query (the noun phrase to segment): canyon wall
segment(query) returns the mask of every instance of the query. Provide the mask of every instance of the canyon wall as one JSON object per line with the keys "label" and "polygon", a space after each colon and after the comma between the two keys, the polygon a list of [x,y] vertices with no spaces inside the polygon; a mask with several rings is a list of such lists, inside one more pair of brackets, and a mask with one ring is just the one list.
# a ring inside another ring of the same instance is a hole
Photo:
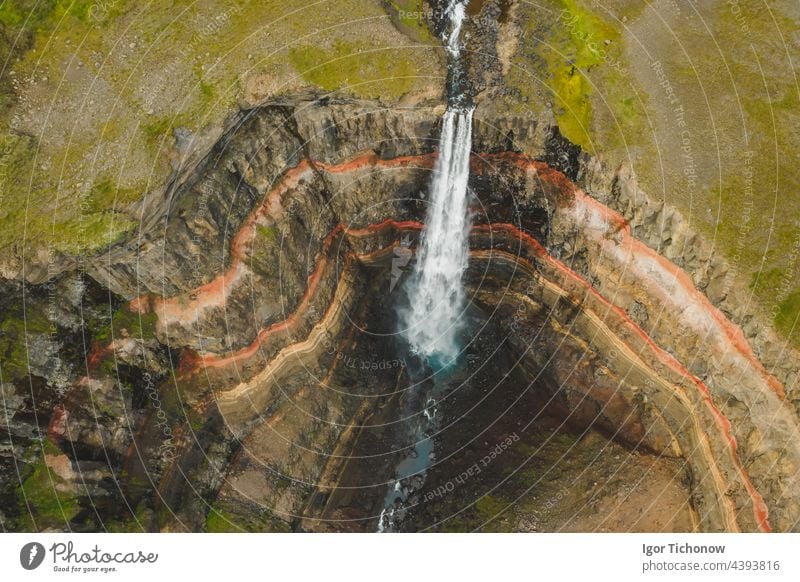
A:
{"label": "canyon wall", "polygon": [[[48,286],[27,288],[28,308],[43,312],[41,326],[9,330],[28,347],[15,374],[2,380],[10,421],[3,452],[3,495],[17,511],[2,516],[7,528],[192,530],[237,527],[254,530],[325,529],[348,475],[352,447],[367,434],[385,446],[373,469],[386,481],[402,451],[390,445],[398,435],[374,420],[404,397],[411,378],[394,337],[394,312],[425,215],[426,192],[435,155],[441,106],[402,108],[371,102],[303,94],[244,111],[206,158],[166,191],[141,203],[147,219],[137,234],[86,260],[79,271],[61,274]],[[611,172],[564,139],[550,122],[500,116],[488,105],[478,105],[470,183],[474,194],[468,295],[497,340],[536,392],[533,403],[577,429],[593,428],[623,446],[682,462],[697,529],[708,531],[794,530],[800,516],[797,353],[780,341],[742,298],[742,283],[727,276],[727,264],[670,208],[650,201],[626,168]],[[354,530],[374,529],[380,500],[377,492],[347,519]],[[355,363],[342,354],[360,353]]]}

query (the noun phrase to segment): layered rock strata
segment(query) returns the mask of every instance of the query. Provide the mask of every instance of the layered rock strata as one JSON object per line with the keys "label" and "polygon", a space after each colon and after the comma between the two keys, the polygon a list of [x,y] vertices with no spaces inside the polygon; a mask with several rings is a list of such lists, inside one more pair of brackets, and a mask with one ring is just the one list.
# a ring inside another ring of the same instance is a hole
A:
{"label": "layered rock strata", "polygon": [[[125,312],[141,323],[137,332],[114,333],[86,347],[86,374],[73,371],[47,425],[48,441],[58,446],[43,462],[58,475],[60,488],[86,509],[100,497],[125,500],[129,510],[112,518],[148,529],[200,529],[223,523],[248,529],[326,529],[335,515],[354,529],[373,529],[382,500],[380,494],[404,453],[399,419],[412,382],[401,347],[393,338],[393,312],[422,223],[426,188],[435,155],[437,109],[391,110],[360,102],[303,99],[272,104],[247,112],[189,178],[146,207],[159,207],[136,240],[114,246],[87,266],[92,277],[118,297],[130,298]],[[696,528],[708,531],[792,531],[799,519],[796,371],[791,364],[773,365],[761,348],[769,333],[741,327],[712,283],[698,284],[697,260],[662,251],[639,208],[626,207],[636,183],[622,171],[610,179],[547,126],[518,120],[481,118],[479,107],[472,170],[475,222],[467,286],[473,305],[492,334],[536,397],[526,402],[578,429],[597,429],[620,444],[684,462]],[[353,446],[370,438],[382,443],[370,464],[375,473],[358,511],[337,515],[337,504],[352,503],[359,487]],[[30,402],[9,397],[12,417],[22,418]],[[91,428],[95,397],[109,412]],[[129,371],[132,394],[122,391],[119,370]],[[110,514],[83,518],[88,525],[107,522]],[[141,332],[143,320],[153,321],[152,338]],[[343,354],[362,353],[354,364]],[[447,432],[438,437],[447,450]]]}

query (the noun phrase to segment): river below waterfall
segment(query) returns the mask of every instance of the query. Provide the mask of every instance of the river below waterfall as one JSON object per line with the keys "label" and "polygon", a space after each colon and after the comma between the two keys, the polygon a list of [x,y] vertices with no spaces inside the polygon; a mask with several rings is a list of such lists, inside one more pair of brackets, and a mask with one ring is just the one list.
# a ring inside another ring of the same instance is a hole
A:
{"label": "river below waterfall", "polygon": [[466,15],[467,0],[451,0],[446,11],[448,25],[443,38],[449,58],[450,76],[448,88],[449,105],[443,117],[439,151],[432,178],[426,220],[413,272],[406,285],[408,304],[400,312],[400,322],[412,353],[418,356],[434,371],[432,388],[423,389],[424,383],[411,383],[421,404],[421,414],[414,415],[408,426],[412,451],[396,468],[396,477],[386,496],[378,525],[378,532],[394,531],[409,495],[421,487],[427,470],[435,458],[433,435],[437,427],[436,405],[448,369],[456,362],[462,349],[459,338],[466,322],[463,277],[468,265],[469,251],[468,239],[470,226],[468,185],[472,134],[473,107],[459,83],[463,69],[460,34]]}

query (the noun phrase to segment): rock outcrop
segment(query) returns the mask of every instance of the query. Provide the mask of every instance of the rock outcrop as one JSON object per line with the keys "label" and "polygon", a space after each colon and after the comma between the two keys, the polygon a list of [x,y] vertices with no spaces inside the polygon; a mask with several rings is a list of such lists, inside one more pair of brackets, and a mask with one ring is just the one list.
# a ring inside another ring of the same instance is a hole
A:
{"label": "rock outcrop", "polygon": [[[16,514],[2,516],[6,528],[194,530],[237,528],[260,530],[374,529],[397,464],[407,457],[406,413],[414,407],[420,366],[396,338],[395,311],[425,213],[426,188],[435,156],[440,107],[388,108],[370,102],[300,96],[248,110],[201,163],[162,199],[143,203],[149,219],[136,236],[87,261],[84,274],[62,276],[53,286],[55,297],[73,297],[72,307],[44,317],[58,333],[24,331],[31,363],[2,384],[9,424],[3,464],[30,458],[2,488]],[[694,528],[705,531],[792,531],[800,519],[800,458],[796,356],[779,358],[770,347],[774,337],[753,315],[736,308],[736,283],[720,286],[726,267],[682,222],[677,212],[650,203],[627,172],[608,173],[545,123],[495,117],[477,108],[471,186],[474,193],[470,269],[465,282],[472,301],[468,356],[478,361],[502,353],[525,392],[513,401],[538,417],[575,431],[596,431],[618,445],[679,465]],[[50,475],[58,511],[24,501]],[[46,359],[73,340],[69,333],[82,335],[73,360],[50,365]],[[436,406],[446,412],[477,396],[445,394]],[[421,504],[421,483],[403,483],[411,503]],[[456,448],[444,429],[434,439],[443,452]],[[75,315],[82,310],[104,320],[105,331]],[[425,512],[410,510],[408,523],[427,528]],[[653,225],[667,217],[675,239]],[[538,432],[519,430],[527,446]]]}

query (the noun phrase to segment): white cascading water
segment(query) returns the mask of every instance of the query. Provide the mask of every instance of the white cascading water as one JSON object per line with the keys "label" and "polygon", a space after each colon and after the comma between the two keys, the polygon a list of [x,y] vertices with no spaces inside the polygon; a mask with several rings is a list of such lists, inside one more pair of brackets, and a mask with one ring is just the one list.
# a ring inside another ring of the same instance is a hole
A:
{"label": "white cascading water", "polygon": [[[444,367],[453,362],[459,353],[458,341],[459,321],[464,303],[462,279],[468,260],[468,181],[473,107],[464,104],[467,100],[459,86],[461,69],[459,36],[466,14],[467,0],[450,0],[446,13],[450,26],[445,41],[450,60],[452,78],[449,84],[449,105],[443,119],[439,156],[435,165],[431,186],[431,198],[416,264],[407,286],[409,306],[400,313],[406,336],[413,349],[435,367]],[[434,425],[436,400],[429,396],[422,412],[425,422],[412,427],[414,453],[398,464],[394,484],[387,493],[377,527],[378,532],[395,531],[397,518],[408,498],[410,487],[419,487],[408,482],[415,476],[424,475],[433,457],[434,442],[425,429]]]}
{"label": "white cascading water", "polygon": [[[454,99],[444,114],[439,153],[432,179],[430,201],[421,246],[408,288],[409,306],[403,315],[406,336],[413,350],[431,362],[443,365],[453,362],[459,352],[458,336],[460,316],[464,307],[464,291],[462,285],[462,277],[468,263],[468,237],[469,233],[468,196],[469,161],[470,157],[473,107],[459,104],[460,99]],[[452,60],[457,63],[461,51],[459,37],[465,15],[467,0],[453,0],[447,8],[450,30],[446,40],[446,48]]]}

